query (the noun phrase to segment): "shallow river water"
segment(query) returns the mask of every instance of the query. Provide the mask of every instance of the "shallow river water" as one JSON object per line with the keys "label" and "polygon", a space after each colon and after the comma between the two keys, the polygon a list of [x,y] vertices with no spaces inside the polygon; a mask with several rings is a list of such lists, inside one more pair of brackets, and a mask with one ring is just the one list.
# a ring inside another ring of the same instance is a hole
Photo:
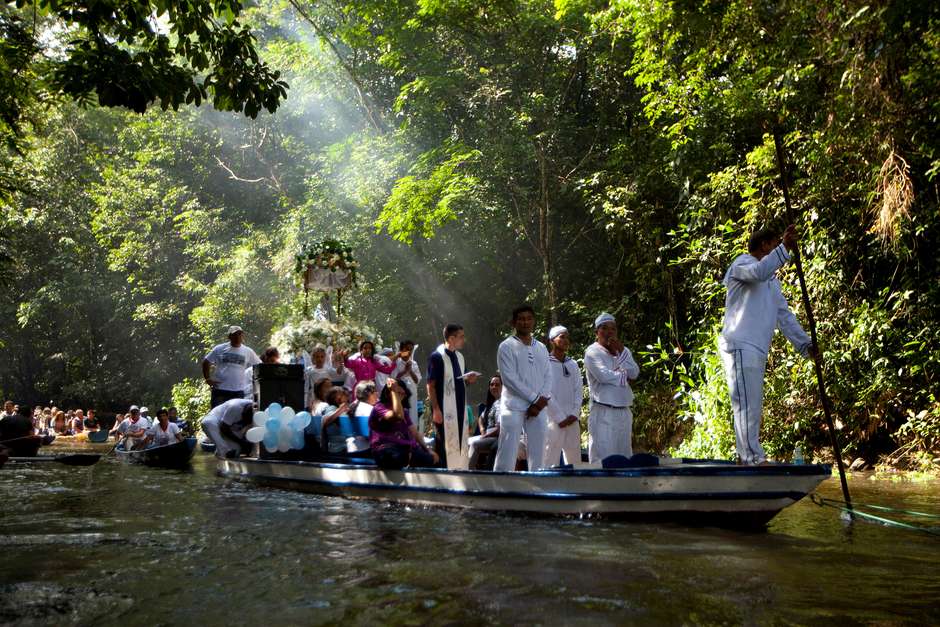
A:
{"label": "shallow river water", "polygon": [[[596,520],[546,519],[406,507],[282,491],[232,482],[216,476],[213,457],[197,453],[192,470],[183,472],[122,465],[112,458],[86,469],[51,464],[0,468],[0,624],[190,625],[359,624],[780,624],[940,624],[940,537],[865,523],[846,524],[836,511],[804,500],[781,513],[764,533]],[[940,513],[940,484],[890,483],[856,475],[850,483],[855,501]],[[839,497],[837,478],[822,484],[820,495]]]}

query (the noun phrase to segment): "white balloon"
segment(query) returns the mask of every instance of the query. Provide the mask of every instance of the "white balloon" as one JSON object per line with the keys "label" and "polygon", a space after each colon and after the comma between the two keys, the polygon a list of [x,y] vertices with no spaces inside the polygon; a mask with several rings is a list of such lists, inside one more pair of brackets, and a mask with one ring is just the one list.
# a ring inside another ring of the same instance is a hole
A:
{"label": "white balloon", "polygon": [[265,412],[259,412],[254,412],[253,420],[253,424],[257,427],[263,427],[270,418]]}
{"label": "white balloon", "polygon": [[290,449],[291,442],[292,438],[292,432],[290,428],[286,428],[282,427],[278,433],[278,445],[277,447],[278,451],[285,452]]}
{"label": "white balloon", "polygon": [[267,442],[264,442],[263,447],[269,452],[274,452],[278,450],[278,446],[270,447]]}
{"label": "white balloon", "polygon": [[[264,439],[265,431],[265,426],[256,426],[247,430],[245,436],[248,441],[252,443],[260,442]],[[265,414],[260,414],[265,416]]]}
{"label": "white balloon", "polygon": [[292,407],[285,407],[280,411],[279,420],[283,429],[283,425],[289,425],[291,421],[292,421],[296,414]]}

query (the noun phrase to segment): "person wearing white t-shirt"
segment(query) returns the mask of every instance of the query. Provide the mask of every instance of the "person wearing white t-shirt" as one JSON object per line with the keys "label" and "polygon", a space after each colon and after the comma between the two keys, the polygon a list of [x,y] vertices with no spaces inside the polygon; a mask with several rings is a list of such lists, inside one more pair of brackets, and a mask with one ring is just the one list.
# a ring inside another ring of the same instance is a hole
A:
{"label": "person wearing white t-shirt", "polygon": [[139,448],[143,443],[147,431],[151,426],[149,420],[141,416],[139,407],[133,404],[129,410],[129,414],[117,428],[116,430],[123,438],[123,446],[124,450],[131,450],[135,448]]}
{"label": "person wearing white t-shirt", "polygon": [[165,409],[160,409],[157,413],[157,423],[150,427],[146,432],[145,445],[152,443],[154,447],[164,446],[182,441],[183,437],[179,427],[177,424],[169,422],[169,412]]}
{"label": "person wearing white t-shirt", "polygon": [[312,351],[312,364],[305,368],[305,383],[304,406],[308,408],[320,400],[316,398],[315,389],[316,385],[324,379],[328,379],[332,382],[345,380],[345,369],[339,354],[332,351],[321,345],[317,345]]}
{"label": "person wearing white t-shirt", "polygon": [[230,326],[228,330],[229,342],[217,345],[206,355],[202,362],[202,370],[205,381],[212,388],[210,406],[215,407],[228,400],[236,398],[243,398],[245,394],[245,369],[262,362],[256,354],[250,347],[243,344],[244,331],[238,326]]}
{"label": "person wearing white t-shirt", "polygon": [[247,445],[244,434],[251,425],[254,412],[254,404],[250,399],[240,398],[228,400],[213,408],[201,421],[203,431],[216,446],[216,456],[220,458],[233,458],[238,456]]}

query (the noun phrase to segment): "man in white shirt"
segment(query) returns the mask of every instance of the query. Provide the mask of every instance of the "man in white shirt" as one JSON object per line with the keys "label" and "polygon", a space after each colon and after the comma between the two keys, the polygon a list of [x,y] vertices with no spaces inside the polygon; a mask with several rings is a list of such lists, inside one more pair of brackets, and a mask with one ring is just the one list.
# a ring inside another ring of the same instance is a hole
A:
{"label": "man in white shirt", "polygon": [[512,321],[515,333],[500,344],[497,356],[498,367],[502,380],[500,427],[499,439],[494,471],[514,471],[521,433],[526,433],[528,469],[534,471],[543,468],[545,441],[548,419],[546,409],[551,397],[552,379],[549,364],[549,355],[546,347],[532,336],[535,324],[535,315],[531,306],[523,305],[513,310]]}
{"label": "man in white shirt", "polygon": [[737,456],[742,464],[760,464],[768,461],[759,440],[762,415],[763,383],[768,353],[775,328],[779,328],[800,354],[806,357],[816,357],[818,352],[785,301],[776,273],[790,258],[789,250],[793,250],[798,240],[795,227],[791,224],[784,232],[782,240],[774,231],[763,229],[754,233],[749,240],[749,253],[738,256],[729,267],[723,282],[727,289],[725,315],[719,346],[731,399],[734,421]]}
{"label": "man in white shirt", "polygon": [[564,463],[576,466],[581,465],[581,449],[579,420],[583,398],[583,380],[577,362],[566,355],[570,345],[570,337],[567,328],[563,326],[555,326],[550,330],[548,338],[552,349],[549,359],[549,363],[552,376],[552,387],[551,398],[547,407],[549,416],[545,452],[545,466],[550,467],[560,462],[560,454],[564,454]]}
{"label": "man in white shirt", "polygon": [[216,345],[205,357],[202,362],[202,370],[205,381],[212,388],[210,403],[211,407],[216,407],[227,400],[237,398],[243,398],[245,394],[245,369],[261,362],[258,356],[251,348],[243,344],[244,331],[238,326],[230,326],[228,330],[229,342]]}
{"label": "man in white shirt", "polygon": [[149,420],[141,416],[140,409],[137,405],[132,405],[129,409],[129,413],[122,423],[120,423],[114,431],[124,437],[124,450],[131,450],[142,445],[147,431],[151,425]]}
{"label": "man in white shirt", "polygon": [[589,463],[598,463],[612,455],[632,456],[632,405],[634,398],[630,383],[639,376],[639,368],[631,353],[619,339],[616,321],[610,313],[602,313],[595,320],[596,341],[585,352],[584,361],[590,393],[590,412],[588,421],[589,439]]}
{"label": "man in white shirt", "polygon": [[238,456],[247,445],[244,436],[245,431],[251,426],[254,413],[254,406],[252,400],[243,398],[235,398],[224,402],[213,408],[201,421],[203,431],[216,446],[216,456],[220,458],[233,458]]}
{"label": "man in white shirt", "polygon": [[146,432],[145,445],[152,442],[154,447],[166,446],[183,440],[183,436],[178,425],[169,421],[169,414],[167,409],[162,408],[156,413],[157,422],[150,427]]}

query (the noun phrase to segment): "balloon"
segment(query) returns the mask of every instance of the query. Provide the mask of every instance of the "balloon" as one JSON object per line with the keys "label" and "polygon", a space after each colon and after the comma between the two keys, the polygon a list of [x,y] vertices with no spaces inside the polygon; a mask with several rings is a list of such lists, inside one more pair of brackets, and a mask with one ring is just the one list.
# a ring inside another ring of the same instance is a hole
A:
{"label": "balloon", "polygon": [[292,433],[291,448],[296,449],[303,449],[305,444],[304,436],[303,431],[294,431]]}
{"label": "balloon", "polygon": [[290,407],[285,407],[281,409],[280,414],[278,418],[282,425],[286,425],[290,423],[296,415],[294,410]]}
{"label": "balloon", "polygon": [[266,413],[258,411],[254,413],[253,419],[253,423],[256,427],[260,427],[264,426],[269,417]]}
{"label": "balloon", "polygon": [[276,434],[280,427],[280,422],[276,419],[268,419],[265,424],[265,428],[267,432],[272,432]]}
{"label": "balloon", "polygon": [[276,431],[267,430],[264,435],[263,440],[264,446],[270,453],[277,449],[278,439]]}
{"label": "balloon", "polygon": [[283,428],[278,432],[277,443],[277,451],[283,452],[290,451],[293,432],[288,428]]}
{"label": "balloon", "polygon": [[256,443],[260,442],[264,439],[266,431],[264,427],[260,426],[256,426],[247,430],[245,436],[248,441],[252,443]]}
{"label": "balloon", "polygon": [[290,425],[296,430],[302,430],[310,424],[312,417],[310,413],[306,411],[302,411],[295,416]]}
{"label": "balloon", "polygon": [[280,404],[275,402],[270,404],[266,410],[267,415],[268,414],[269,418],[276,419],[278,418],[283,408]]}

